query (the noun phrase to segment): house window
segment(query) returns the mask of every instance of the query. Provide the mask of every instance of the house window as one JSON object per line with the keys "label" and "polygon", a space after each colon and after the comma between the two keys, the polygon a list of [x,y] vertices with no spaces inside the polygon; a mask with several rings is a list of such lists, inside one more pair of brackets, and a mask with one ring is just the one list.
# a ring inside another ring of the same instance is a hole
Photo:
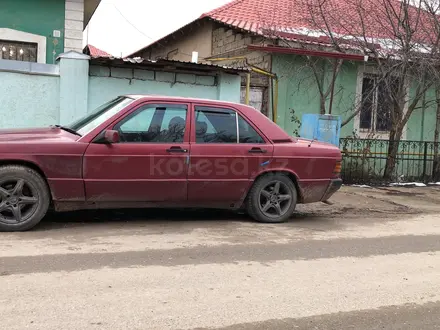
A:
{"label": "house window", "polygon": [[391,82],[390,87],[383,81],[381,81],[377,75],[371,74],[364,74],[362,82],[362,95],[360,117],[359,127],[361,131],[376,132],[390,132],[392,122],[391,120],[391,116],[393,105],[392,95],[397,95],[397,89],[400,83],[398,78]]}
{"label": "house window", "polygon": [[37,55],[38,43],[31,43],[12,41],[4,40],[0,40],[0,59],[12,60],[33,62],[37,62]]}

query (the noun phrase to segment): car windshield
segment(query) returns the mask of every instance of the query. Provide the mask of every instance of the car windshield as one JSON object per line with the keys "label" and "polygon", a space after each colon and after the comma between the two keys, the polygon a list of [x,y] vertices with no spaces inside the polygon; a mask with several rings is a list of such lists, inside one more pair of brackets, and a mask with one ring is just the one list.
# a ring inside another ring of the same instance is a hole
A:
{"label": "car windshield", "polygon": [[84,135],[90,132],[104,122],[116,114],[129,104],[135,100],[127,97],[118,97],[102,105],[96,109],[92,112],[65,127],[73,130],[82,135]]}

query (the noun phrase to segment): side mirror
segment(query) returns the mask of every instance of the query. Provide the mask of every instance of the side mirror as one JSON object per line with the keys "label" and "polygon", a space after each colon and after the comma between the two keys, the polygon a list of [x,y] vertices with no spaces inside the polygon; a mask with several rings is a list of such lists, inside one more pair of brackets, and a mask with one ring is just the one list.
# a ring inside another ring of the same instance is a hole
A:
{"label": "side mirror", "polygon": [[120,136],[118,131],[114,130],[106,130],[104,133],[104,141],[107,143],[111,144],[120,142]]}

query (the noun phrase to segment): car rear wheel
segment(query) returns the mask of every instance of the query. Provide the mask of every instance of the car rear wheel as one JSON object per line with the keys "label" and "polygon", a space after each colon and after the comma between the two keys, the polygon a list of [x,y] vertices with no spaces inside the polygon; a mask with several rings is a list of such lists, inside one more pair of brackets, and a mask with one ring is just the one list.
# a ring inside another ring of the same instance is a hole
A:
{"label": "car rear wheel", "polygon": [[47,212],[50,202],[50,195],[49,190],[45,181],[37,172],[30,168],[22,166],[10,165],[0,167],[0,231],[5,231],[9,232],[18,231],[24,231],[32,228],[40,222]]}
{"label": "car rear wheel", "polygon": [[268,223],[279,223],[287,221],[294,211],[296,207],[297,199],[297,191],[295,185],[289,177],[280,173],[268,174],[258,179],[254,184],[248,196],[247,203],[247,210],[250,216],[256,220],[256,221]]}

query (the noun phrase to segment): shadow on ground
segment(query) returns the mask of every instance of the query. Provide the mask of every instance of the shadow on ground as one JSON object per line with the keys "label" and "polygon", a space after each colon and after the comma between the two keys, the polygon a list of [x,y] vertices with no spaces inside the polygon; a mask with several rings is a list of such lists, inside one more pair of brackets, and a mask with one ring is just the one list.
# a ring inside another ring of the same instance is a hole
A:
{"label": "shadow on ground", "polygon": [[[211,228],[217,226],[221,227],[226,224],[239,223],[254,223],[254,220],[246,214],[225,210],[216,210],[210,209],[206,210],[166,209],[118,209],[116,210],[89,210],[70,212],[60,212],[62,213],[51,212],[45,217],[35,231],[42,231],[65,228],[69,228],[89,226],[90,228],[103,226],[120,227],[124,227],[128,226],[133,227],[168,226],[168,224],[174,226],[178,225],[190,227],[196,226],[199,228],[207,227]],[[291,218],[289,222],[280,225],[287,226],[291,223],[298,223],[322,220],[323,215],[313,213],[301,212],[297,212]],[[260,224],[263,225],[272,225],[270,224]]]}
{"label": "shadow on ground", "polygon": [[398,188],[375,188],[367,189],[352,187],[343,187],[332,199],[333,205],[328,205],[321,203],[298,205],[297,211],[286,224],[262,224],[256,223],[246,214],[224,210],[202,209],[130,209],[108,210],[93,210],[59,213],[50,213],[35,230],[42,231],[53,230],[65,228],[87,228],[87,230],[97,231],[103,228],[116,229],[124,228],[136,231],[146,227],[150,230],[188,232],[196,228],[232,231],[244,224],[255,224],[259,229],[284,230],[299,228],[324,231],[338,229],[349,223],[370,224],[386,221],[398,221],[403,218],[429,212],[440,210],[440,196],[438,189],[424,188],[414,188],[410,189]]}

